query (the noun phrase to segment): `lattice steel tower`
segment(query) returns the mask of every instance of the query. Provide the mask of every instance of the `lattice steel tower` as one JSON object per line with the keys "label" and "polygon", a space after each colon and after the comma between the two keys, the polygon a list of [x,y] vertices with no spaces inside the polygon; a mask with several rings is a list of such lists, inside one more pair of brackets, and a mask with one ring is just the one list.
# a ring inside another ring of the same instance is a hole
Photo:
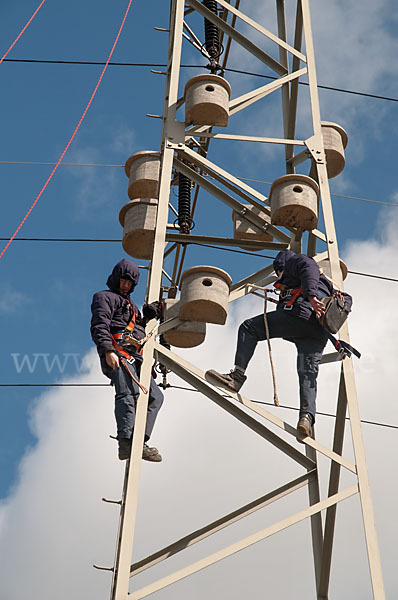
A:
{"label": "lattice steel tower", "polygon": [[[137,207],[145,212],[147,225],[139,225],[142,244],[149,240],[151,257],[147,289],[148,303],[166,296],[172,300],[176,298],[187,242],[274,249],[290,248],[301,253],[303,239],[308,239],[307,254],[323,264],[338,287],[342,290],[343,280],[328,181],[343,168],[346,133],[339,125],[321,122],[310,16],[309,0],[297,0],[292,46],[287,41],[287,23],[284,0],[276,0],[277,36],[239,10],[240,0],[202,0],[171,0],[168,54],[160,155],[160,171],[156,171],[156,158],[150,153],[139,156],[148,172],[155,167],[158,190],[140,201],[140,192],[130,195],[131,201],[123,212],[125,250],[129,248],[129,228],[135,231],[127,215]],[[257,417],[281,430],[285,436],[296,436],[296,429],[240,394],[228,395],[209,384],[201,370],[158,343],[153,335],[145,345],[141,381],[148,389],[154,352],[165,366],[293,460],[304,470],[303,475],[132,565],[132,553],[148,397],[141,392],[138,402],[131,458],[126,467],[111,593],[112,600],[138,600],[307,518],[311,520],[314,565],[317,599],[329,598],[329,582],[337,502],[359,493],[374,599],[381,600],[385,595],[351,358],[342,359],[333,444],[330,450],[315,439],[305,438],[305,454],[268,428]],[[129,581],[134,575],[303,486],[308,486],[309,507],[155,582],[129,593]],[[285,150],[286,175],[274,182],[272,202],[261,193],[207,158],[208,142],[221,139],[237,144],[241,141],[282,145]],[[277,90],[281,90],[284,137],[280,139],[215,132],[213,126],[227,124],[229,118]],[[236,236],[230,239],[195,235],[191,233],[193,209],[190,204],[191,187],[195,188],[194,205],[200,188],[235,211]],[[230,100],[230,87],[223,77],[232,40],[276,73],[275,79],[256,89]],[[183,99],[178,97],[181,49],[184,36],[209,59],[208,71],[188,82]],[[226,277],[220,277],[228,288],[227,302],[231,302],[274,281],[273,269],[270,265],[230,285]],[[304,139],[295,139],[299,80],[307,76],[310,102],[306,101],[313,120]],[[317,452],[330,460],[329,488],[326,498],[321,498],[317,462]],[[171,301],[169,316],[157,333],[182,331],[184,321]],[[171,185],[178,181],[180,190],[177,225],[168,226],[170,196]],[[355,459],[354,463],[342,456],[347,407]],[[196,11],[206,19],[206,40],[203,46],[190,21]],[[164,281],[165,242],[170,243],[165,254],[175,253],[173,274]],[[355,478],[355,485],[345,489],[338,489],[342,467]],[[308,160],[311,178],[295,173],[296,166]],[[341,340],[350,341],[346,323],[340,331]],[[335,352],[322,358],[326,363],[342,358]],[[275,45],[277,60],[262,48]],[[320,214],[325,230],[316,229]],[[219,65],[222,42],[225,50]],[[129,177],[132,186],[137,175]],[[200,338],[200,325],[194,332]],[[317,241],[323,252],[317,252]],[[320,511],[326,511],[324,522]],[[133,249],[132,256],[140,257]]]}

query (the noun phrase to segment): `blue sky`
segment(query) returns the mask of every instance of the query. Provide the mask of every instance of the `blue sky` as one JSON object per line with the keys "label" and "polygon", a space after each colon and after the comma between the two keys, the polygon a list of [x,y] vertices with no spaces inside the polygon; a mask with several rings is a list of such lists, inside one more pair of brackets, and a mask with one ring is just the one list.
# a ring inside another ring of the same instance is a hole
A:
{"label": "blue sky", "polygon": [[[125,255],[119,243],[62,243],[28,242],[15,240],[1,259],[0,310],[2,333],[0,383],[53,383],[76,375],[76,367],[92,346],[89,330],[91,294],[103,287],[112,266]],[[11,236],[52,170],[51,166],[1,164],[5,161],[56,162],[77,123],[100,74],[101,66],[35,64],[6,62],[0,65],[2,121],[0,161],[3,207],[0,237]],[[355,2],[345,3],[346,13],[339,3],[313,2],[313,21],[319,83],[386,96],[395,96],[393,73],[394,26],[389,16],[393,3],[386,0],[376,7],[370,1],[359,16]],[[164,78],[145,68],[110,66],[95,99],[63,162],[120,165],[135,151],[159,148],[160,120],[147,118],[145,114],[162,112]],[[397,132],[396,103],[320,90],[322,119],[341,123],[349,133],[345,172],[331,182],[331,193],[362,197],[388,203],[398,203],[394,138]],[[61,166],[20,232],[18,237],[122,238],[117,214],[127,199],[127,180],[122,167],[71,167]],[[105,61],[128,2],[84,1],[56,2],[48,0],[7,58]],[[38,442],[30,424],[40,391],[36,388],[2,387],[0,391],[0,416],[3,426],[0,441],[0,497],[6,498],[18,478],[20,459]],[[135,0],[112,61],[165,63],[167,50],[167,34],[153,31],[153,26],[168,27],[168,1],[150,3]],[[212,145],[209,158],[238,176],[271,182],[284,173],[283,156],[280,149],[221,141]],[[364,243],[371,238],[381,243],[390,213],[384,205],[333,197],[333,203],[341,254],[355,241]],[[277,93],[230,121],[230,132],[281,136],[280,98]],[[235,280],[265,265],[265,259],[201,248],[189,250],[186,265],[211,264],[226,269]],[[0,8],[0,55],[7,49],[38,4],[34,0],[3,1]],[[195,234],[232,235],[231,211],[203,193],[200,197]],[[228,66],[272,76],[265,67],[233,46]],[[273,12],[267,3],[242,2],[242,8],[275,31],[275,24],[266,20]],[[244,75],[228,74],[233,97],[265,81]],[[398,276],[382,263],[373,265],[364,251],[354,270]],[[205,65],[205,60],[188,45],[184,46],[183,64]],[[13,355],[28,355],[31,361],[40,354],[32,374],[26,366],[18,372]],[[56,366],[48,373],[42,355],[46,354],[50,362],[58,355],[62,363],[69,354],[63,375]],[[308,114],[305,109],[299,112],[299,132],[308,129]],[[145,285],[144,273],[135,295],[136,303],[142,303]],[[183,69],[179,94],[188,78],[202,70]],[[80,403],[85,404],[85,388],[76,388],[74,393]],[[252,186],[268,193],[269,185],[253,182]],[[193,19],[197,32],[202,36],[202,21]],[[377,289],[377,280],[369,280],[370,289]],[[304,99],[307,92],[302,88],[299,96]]]}
{"label": "blue sky", "polygon": [[[90,298],[95,289],[101,289],[112,266],[125,253],[116,243],[54,243],[14,241],[3,257],[0,316],[3,322],[1,381],[5,383],[39,383],[55,381],[60,374],[56,366],[48,374],[43,358],[39,356],[33,374],[25,366],[18,374],[15,363],[26,353],[32,362],[35,354],[49,354],[49,363],[58,354],[62,363],[69,352],[80,357],[66,359],[66,371],[75,372],[75,360],[80,360],[91,345],[88,328]],[[32,64],[5,62],[1,65],[2,90],[1,103],[3,117],[1,161],[55,162],[66,144],[91,94],[101,70],[99,66]],[[108,69],[98,93],[64,161],[121,165],[134,151],[159,148],[160,122],[144,115],[162,111],[163,76],[150,73],[149,68],[112,66]],[[127,199],[127,181],[122,168],[70,167],[61,166],[19,233],[19,237],[121,238],[118,211]],[[347,166],[343,174],[331,183],[332,192],[390,202],[394,201],[393,131],[397,123],[392,120],[395,103],[320,90],[321,103],[329,111],[321,118],[342,123],[348,131]],[[7,58],[105,61],[124,12],[124,3],[87,2],[53,3],[48,1]],[[164,63],[168,36],[153,30],[154,26],[167,26],[167,3],[158,1],[155,20],[144,3],[135,0],[112,61]],[[0,408],[6,427],[0,442],[2,475],[0,493],[5,494],[14,478],[16,465],[27,445],[34,444],[27,417],[37,389],[2,388]],[[12,234],[53,167],[0,164],[3,196],[2,238]],[[241,177],[271,181],[284,172],[280,148],[255,149],[242,143],[237,154],[232,143],[220,142],[212,147],[210,157]],[[347,239],[366,239],[371,236],[382,206],[335,197],[334,202],[336,225],[342,250]],[[203,249],[189,252],[187,265],[208,262],[225,268],[235,278],[262,266],[262,259],[254,257],[248,265],[247,257]],[[203,193],[203,209],[198,212],[196,232],[214,235],[231,235],[231,224],[228,209],[216,204]],[[17,4],[3,3],[1,11],[1,47],[6,49],[34,10],[37,3],[25,1]],[[279,110],[278,95],[252,110],[249,123],[244,111],[237,119],[236,132],[277,130],[275,119]],[[319,83],[383,95],[393,95],[393,90],[388,82],[374,76],[374,87],[368,87],[356,79],[333,73],[333,82],[318,68]],[[233,51],[229,66],[265,74],[273,74],[253,59]],[[232,75],[233,96],[263,81],[244,75]],[[183,64],[204,64],[204,59],[187,44],[184,49]],[[350,124],[339,120],[344,111],[353,115],[353,142]],[[181,77],[184,83],[196,71],[185,69]],[[252,152],[263,154],[262,160],[254,164]],[[144,287],[143,278],[136,297],[141,301]],[[268,191],[268,185],[252,184],[263,191]],[[198,21],[196,30],[201,33],[202,22]],[[267,123],[268,108],[273,118]],[[367,271],[365,259],[361,270]]]}

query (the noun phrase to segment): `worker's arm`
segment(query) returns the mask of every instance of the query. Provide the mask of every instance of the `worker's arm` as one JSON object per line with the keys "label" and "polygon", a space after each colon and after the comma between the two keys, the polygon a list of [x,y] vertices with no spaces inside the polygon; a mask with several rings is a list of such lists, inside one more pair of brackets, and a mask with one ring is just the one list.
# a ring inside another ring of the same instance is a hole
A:
{"label": "worker's arm", "polygon": [[310,297],[317,297],[320,274],[319,268],[314,259],[303,254],[298,254],[289,260],[293,262],[292,268],[294,268],[296,275],[300,280],[303,291],[303,297],[311,302]]}
{"label": "worker's arm", "polygon": [[324,304],[317,299],[320,273],[318,265],[312,258],[302,254],[297,254],[289,260],[289,266],[300,281],[303,292],[303,297],[309,301],[317,317],[320,317],[324,312]]}
{"label": "worker's arm", "polygon": [[116,369],[119,365],[119,359],[114,350],[110,330],[110,325],[112,317],[112,309],[108,296],[100,292],[93,296],[93,299],[91,307],[92,314],[91,325],[90,329],[92,338],[98,349],[99,355],[105,355],[107,364],[113,369]]}

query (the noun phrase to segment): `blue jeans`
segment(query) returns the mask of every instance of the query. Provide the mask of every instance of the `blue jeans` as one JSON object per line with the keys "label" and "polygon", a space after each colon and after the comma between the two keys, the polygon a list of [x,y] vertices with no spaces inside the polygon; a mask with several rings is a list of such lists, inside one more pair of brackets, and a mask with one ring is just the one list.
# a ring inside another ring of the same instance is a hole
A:
{"label": "blue jeans", "polygon": [[[300,400],[300,416],[306,413],[310,413],[315,423],[317,384],[319,365],[323,351],[328,339],[326,331],[319,324],[314,314],[308,321],[290,314],[282,309],[267,313],[267,319],[270,338],[282,338],[295,343],[297,350],[297,371],[299,380]],[[246,368],[254,352],[258,342],[266,339],[264,316],[262,314],[245,321],[239,326],[235,365]]]}
{"label": "blue jeans", "polygon": [[[131,438],[133,434],[136,410],[136,405],[140,391],[137,385],[122,366],[118,367],[116,370],[112,370],[107,364],[104,357],[101,357],[101,367],[104,374],[111,380],[111,384],[115,387],[115,415],[117,426],[117,438]],[[154,379],[151,377],[148,404],[147,418],[145,432],[145,443],[150,438],[156,419],[158,413],[163,403],[163,394],[156,384]],[[139,378],[141,363],[137,361],[132,365],[128,367],[134,375]]]}

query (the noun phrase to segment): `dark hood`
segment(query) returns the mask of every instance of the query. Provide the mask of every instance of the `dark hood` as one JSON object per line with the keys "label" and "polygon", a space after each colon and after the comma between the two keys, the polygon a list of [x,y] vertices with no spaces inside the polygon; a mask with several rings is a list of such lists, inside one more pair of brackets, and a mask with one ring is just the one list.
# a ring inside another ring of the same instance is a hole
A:
{"label": "dark hood", "polygon": [[286,249],[279,252],[275,258],[273,262],[273,265],[275,272],[280,271],[284,271],[285,267],[285,264],[288,259],[295,255],[295,253],[291,251]]}
{"label": "dark hood", "polygon": [[138,284],[139,278],[139,269],[137,264],[130,260],[126,259],[123,259],[115,265],[111,274],[107,280],[107,285],[111,291],[119,293],[120,285],[120,278],[130,279],[133,283],[133,287],[131,291],[133,291],[134,287]]}

